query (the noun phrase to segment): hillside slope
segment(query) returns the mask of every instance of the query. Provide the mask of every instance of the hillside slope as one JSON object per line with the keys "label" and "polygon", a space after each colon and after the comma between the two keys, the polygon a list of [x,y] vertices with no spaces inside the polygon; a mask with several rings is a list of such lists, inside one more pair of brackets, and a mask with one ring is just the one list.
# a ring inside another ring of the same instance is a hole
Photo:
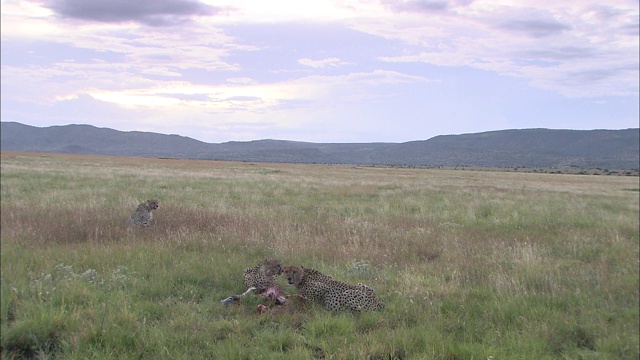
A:
{"label": "hillside slope", "polygon": [[6,150],[128,156],[157,157],[265,162],[312,163],[379,165],[440,166],[515,167],[560,167],[638,169],[640,160],[639,129],[613,130],[564,130],[534,129],[494,131],[472,134],[436,136],[432,139],[402,143],[315,143],[275,140],[262,140],[214,144],[202,142],[187,137],[146,132],[125,132],[86,125],[71,125],[40,128],[13,122],[1,122],[1,149]]}

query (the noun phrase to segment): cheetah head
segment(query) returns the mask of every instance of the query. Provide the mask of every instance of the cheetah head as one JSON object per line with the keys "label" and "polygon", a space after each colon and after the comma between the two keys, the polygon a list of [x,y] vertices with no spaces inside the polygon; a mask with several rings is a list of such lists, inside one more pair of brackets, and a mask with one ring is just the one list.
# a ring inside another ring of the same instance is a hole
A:
{"label": "cheetah head", "polygon": [[273,258],[264,259],[260,264],[258,271],[262,273],[266,274],[266,276],[270,276],[274,275],[279,276],[283,271],[283,267],[282,263],[278,260]]}
{"label": "cheetah head", "polygon": [[149,211],[157,209],[159,206],[158,201],[154,199],[150,199],[152,200],[147,200],[146,205],[146,206]]}
{"label": "cheetah head", "polygon": [[304,269],[300,266],[290,265],[292,266],[285,266],[284,269],[284,273],[288,283],[291,285],[298,286],[301,282],[304,276]]}

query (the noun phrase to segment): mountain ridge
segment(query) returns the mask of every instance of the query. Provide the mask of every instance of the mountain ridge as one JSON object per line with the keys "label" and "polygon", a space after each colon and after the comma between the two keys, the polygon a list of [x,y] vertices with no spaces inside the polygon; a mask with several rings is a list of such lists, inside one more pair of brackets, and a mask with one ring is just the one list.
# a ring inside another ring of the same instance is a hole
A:
{"label": "mountain ridge", "polygon": [[640,160],[639,129],[604,130],[511,129],[453,135],[439,135],[426,140],[418,140],[400,143],[373,142],[369,143],[317,143],[270,139],[208,143],[180,135],[135,131],[126,132],[83,124],[37,127],[14,122],[1,122],[0,150],[6,150],[124,156],[160,157],[213,160],[224,160],[264,162],[311,163],[368,165],[511,167],[558,167],[638,169]]}

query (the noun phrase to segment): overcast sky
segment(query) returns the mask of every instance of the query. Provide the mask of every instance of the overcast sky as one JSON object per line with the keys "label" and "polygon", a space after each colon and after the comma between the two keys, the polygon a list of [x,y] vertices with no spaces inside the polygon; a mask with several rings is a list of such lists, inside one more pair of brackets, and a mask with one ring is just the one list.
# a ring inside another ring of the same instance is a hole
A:
{"label": "overcast sky", "polygon": [[1,0],[1,119],[39,126],[86,124],[126,131],[136,130],[181,135],[213,143],[237,140],[276,139],[319,142],[400,142],[429,139],[434,136],[519,128],[614,129],[639,127],[639,0],[338,0],[334,1],[84,0]]}

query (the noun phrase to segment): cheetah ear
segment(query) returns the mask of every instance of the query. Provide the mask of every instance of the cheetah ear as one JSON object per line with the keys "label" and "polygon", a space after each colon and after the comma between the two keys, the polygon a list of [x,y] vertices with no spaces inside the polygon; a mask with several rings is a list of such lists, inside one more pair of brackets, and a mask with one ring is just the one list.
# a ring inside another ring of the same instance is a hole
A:
{"label": "cheetah ear", "polygon": [[304,271],[302,267],[298,268],[300,269],[294,269],[293,276],[294,285],[296,286],[300,284],[303,279],[304,275]]}

